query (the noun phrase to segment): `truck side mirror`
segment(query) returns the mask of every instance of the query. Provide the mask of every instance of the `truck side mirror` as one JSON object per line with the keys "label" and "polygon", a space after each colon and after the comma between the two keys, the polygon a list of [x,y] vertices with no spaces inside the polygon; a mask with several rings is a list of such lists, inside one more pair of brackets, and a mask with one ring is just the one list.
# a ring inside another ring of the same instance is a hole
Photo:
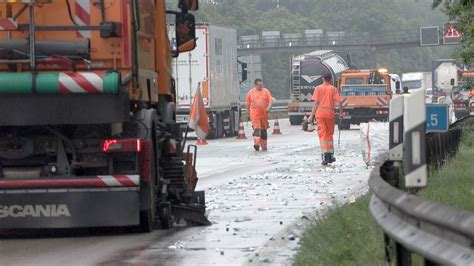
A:
{"label": "truck side mirror", "polygon": [[242,83],[248,80],[248,76],[247,63],[241,63],[241,70],[242,68],[241,77],[241,83]]}
{"label": "truck side mirror", "polygon": [[179,0],[179,2],[178,7],[183,10],[186,10],[195,11],[199,9],[199,4],[198,0]]}
{"label": "truck side mirror", "polygon": [[450,82],[451,86],[454,86],[455,84],[455,79],[451,79]]}
{"label": "truck side mirror", "polygon": [[191,51],[196,48],[196,38],[195,19],[194,15],[187,13],[184,12],[176,14],[176,42],[177,52],[179,53]]}
{"label": "truck side mirror", "polygon": [[395,83],[395,87],[397,91],[400,91],[400,87],[401,87],[400,81],[396,81]]}

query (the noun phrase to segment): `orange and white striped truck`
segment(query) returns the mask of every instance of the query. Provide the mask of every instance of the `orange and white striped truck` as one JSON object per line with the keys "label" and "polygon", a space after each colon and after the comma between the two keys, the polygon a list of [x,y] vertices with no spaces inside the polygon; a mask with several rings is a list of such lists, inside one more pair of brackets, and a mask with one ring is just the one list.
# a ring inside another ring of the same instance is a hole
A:
{"label": "orange and white striped truck", "polygon": [[[391,78],[386,69],[381,69],[377,70],[346,70],[339,78],[338,86],[341,99],[342,111],[342,117],[339,122],[340,129],[350,129],[350,124],[358,124],[372,120],[383,121],[387,121],[389,114],[389,103],[392,95]],[[398,81],[396,86],[400,86]]]}
{"label": "orange and white striped truck", "polygon": [[[204,215],[203,193],[194,191],[197,180],[195,170],[195,153],[193,149],[183,152],[181,131],[175,117],[176,95],[171,76],[170,64],[172,56],[194,49],[196,41],[194,16],[190,12],[198,9],[198,0],[179,0],[179,11],[167,11],[163,0],[0,0],[0,124],[0,229],[21,229],[136,226],[150,232],[159,221],[164,229],[173,226],[173,216],[203,224],[209,223]],[[175,17],[176,31],[176,45],[171,46],[167,31],[167,14]]]}

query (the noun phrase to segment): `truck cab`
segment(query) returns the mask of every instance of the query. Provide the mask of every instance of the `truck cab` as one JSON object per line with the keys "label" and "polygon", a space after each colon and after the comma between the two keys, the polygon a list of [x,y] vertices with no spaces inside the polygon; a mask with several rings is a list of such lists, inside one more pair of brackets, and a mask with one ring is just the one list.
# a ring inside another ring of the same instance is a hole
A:
{"label": "truck cab", "polygon": [[410,73],[404,73],[402,76],[402,87],[408,87],[409,91],[412,92],[419,89],[423,89],[425,90],[430,87],[432,86],[432,74],[428,72],[414,72]]}
{"label": "truck cab", "polygon": [[349,129],[351,124],[358,124],[374,120],[383,121],[388,120],[389,110],[389,103],[392,95],[391,78],[385,69],[377,70],[346,70],[341,76],[338,83],[339,87],[340,100],[342,108],[342,117],[339,125],[340,129]]}
{"label": "truck cab", "polygon": [[455,113],[457,119],[470,115],[474,108],[474,103],[473,99],[474,91],[474,71],[465,70],[467,71],[459,71],[458,76],[458,85],[453,87],[452,92],[452,96]]}

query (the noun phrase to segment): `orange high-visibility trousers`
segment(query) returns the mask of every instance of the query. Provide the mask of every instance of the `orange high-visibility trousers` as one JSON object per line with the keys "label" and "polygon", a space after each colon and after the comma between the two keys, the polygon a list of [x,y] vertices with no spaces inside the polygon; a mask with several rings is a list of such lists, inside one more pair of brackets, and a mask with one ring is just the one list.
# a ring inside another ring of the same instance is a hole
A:
{"label": "orange high-visibility trousers", "polygon": [[266,117],[262,118],[252,118],[252,126],[254,130],[253,135],[254,141],[254,145],[258,145],[262,147],[263,150],[267,150],[267,141],[268,137],[267,130],[269,127],[268,114]]}
{"label": "orange high-visibility trousers", "polygon": [[317,117],[317,124],[318,128],[317,132],[319,137],[320,143],[320,148],[322,153],[334,153],[334,142],[333,137],[335,129],[335,125],[336,121],[334,117],[333,118]]}

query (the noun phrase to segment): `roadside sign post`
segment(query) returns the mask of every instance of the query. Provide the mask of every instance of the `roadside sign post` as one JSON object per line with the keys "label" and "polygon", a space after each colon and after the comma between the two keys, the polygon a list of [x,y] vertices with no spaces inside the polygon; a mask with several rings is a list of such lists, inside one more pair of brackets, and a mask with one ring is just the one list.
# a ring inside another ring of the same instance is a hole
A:
{"label": "roadside sign post", "polygon": [[462,36],[460,32],[459,32],[455,23],[448,23],[444,25],[443,43],[446,45],[453,44],[458,44],[461,42]]}
{"label": "roadside sign post", "polygon": [[420,46],[436,46],[440,44],[440,40],[439,27],[432,26],[434,27],[421,27],[420,30]]}
{"label": "roadside sign post", "polygon": [[425,90],[418,90],[408,97],[404,97],[404,105],[405,109],[404,114],[404,126],[405,130],[404,137],[404,159],[403,157],[405,176],[405,186],[408,188],[421,188],[427,186],[427,177],[426,150],[426,139],[425,135],[426,131],[426,115]]}
{"label": "roadside sign post", "polygon": [[403,161],[403,135],[404,129],[403,125],[404,101],[404,96],[400,96],[395,98],[390,101],[389,124],[390,131],[389,134],[389,161]]}
{"label": "roadside sign post", "polygon": [[430,133],[431,132],[447,132],[449,129],[449,106],[445,104],[430,104],[426,106],[426,132]]}

